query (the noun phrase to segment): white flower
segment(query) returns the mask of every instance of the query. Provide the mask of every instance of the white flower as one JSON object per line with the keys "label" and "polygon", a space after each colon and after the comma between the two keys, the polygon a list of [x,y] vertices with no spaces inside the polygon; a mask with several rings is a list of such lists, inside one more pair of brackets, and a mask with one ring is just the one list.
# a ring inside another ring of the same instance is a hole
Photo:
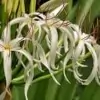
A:
{"label": "white flower", "polygon": [[[74,75],[77,80],[84,85],[89,85],[87,84],[91,83],[91,81],[95,78],[98,68],[98,64],[97,55],[95,51],[95,50],[92,45],[93,45],[94,41],[93,43],[94,40],[93,37],[88,35],[89,34],[83,33],[82,33],[79,27],[80,26],[74,25],[70,26],[73,28],[74,28],[74,34],[75,40],[77,44],[75,47],[75,49],[73,53],[73,69]],[[85,56],[86,52],[86,50],[87,48],[90,53],[91,53],[93,60],[93,67],[91,72],[87,79],[82,79],[81,76],[83,76],[79,73],[78,69],[79,67],[83,67],[83,65],[80,65],[78,61],[80,58],[81,56],[81,58]]]}
{"label": "white flower", "polygon": [[[6,91],[9,86],[11,82],[12,78],[12,69],[11,68],[12,64],[11,66],[12,61],[12,57],[11,56],[12,52],[17,52],[24,55],[29,61],[31,67],[29,68],[33,69],[32,66],[33,68],[33,63],[31,55],[25,50],[21,48],[19,44],[20,44],[21,41],[25,40],[25,38],[21,37],[16,38],[12,40],[11,39],[11,32],[9,31],[11,31],[10,27],[12,27],[8,24],[5,28],[2,35],[3,39],[0,40],[0,52],[2,53],[3,59],[4,72],[6,81]],[[29,71],[29,69],[26,74],[28,77],[29,79],[31,76],[31,80],[30,78],[31,82],[33,78],[33,70]],[[28,85],[30,84],[29,81],[27,86],[27,80],[26,83],[26,88],[30,87]],[[28,74],[30,71],[31,75]],[[27,92],[27,88],[26,91],[24,92]]]}

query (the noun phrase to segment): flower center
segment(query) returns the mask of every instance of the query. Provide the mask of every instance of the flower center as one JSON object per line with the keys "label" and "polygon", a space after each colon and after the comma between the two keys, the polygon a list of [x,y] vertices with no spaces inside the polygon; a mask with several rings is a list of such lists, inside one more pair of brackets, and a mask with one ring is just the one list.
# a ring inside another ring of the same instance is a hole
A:
{"label": "flower center", "polygon": [[10,50],[11,49],[11,45],[9,44],[5,44],[4,46],[5,50]]}

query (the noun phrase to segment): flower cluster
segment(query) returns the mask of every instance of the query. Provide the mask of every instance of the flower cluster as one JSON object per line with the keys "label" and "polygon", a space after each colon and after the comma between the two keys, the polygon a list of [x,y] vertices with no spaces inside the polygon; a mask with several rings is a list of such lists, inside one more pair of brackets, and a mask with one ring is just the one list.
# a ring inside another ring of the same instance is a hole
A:
{"label": "flower cluster", "polygon": [[[4,71],[6,82],[6,92],[12,80],[12,77],[12,62],[14,58],[13,58],[12,54],[15,53],[15,55],[18,60],[18,64],[24,68],[25,72],[24,77],[25,75],[25,94],[26,100],[28,100],[27,93],[27,92],[32,81],[34,77],[34,68],[39,68],[39,70],[43,72],[44,70],[44,65],[49,72],[52,77],[57,84],[60,84],[57,80],[54,75],[54,72],[60,70],[58,69],[63,69],[63,73],[65,78],[68,82],[70,82],[67,77],[66,75],[66,71],[65,71],[67,67],[69,62],[72,62],[72,67],[68,68],[73,72],[75,78],[82,84],[84,85],[88,85],[95,78],[98,84],[100,84],[99,80],[100,76],[100,66],[99,62],[100,56],[99,50],[100,52],[100,46],[98,45],[93,37],[87,34],[82,32],[78,25],[72,24],[71,22],[67,21],[63,21],[56,17],[57,13],[61,10],[63,6],[62,5],[50,13],[47,14],[47,15],[37,12],[29,14],[25,14],[24,16],[16,18],[10,21],[6,27],[5,27],[3,32],[2,35],[2,39],[0,39],[0,52],[2,52],[3,63]],[[93,66],[90,75],[85,79],[81,77],[83,77],[79,70],[81,68],[85,67],[89,67],[91,66],[84,65],[82,64],[85,56],[88,51],[91,55],[93,59]],[[13,34],[11,30],[12,26],[16,25],[17,24],[18,26],[15,33],[14,39],[11,38]],[[0,98],[3,98],[5,91],[4,91]],[[22,59],[24,55],[26,58]],[[29,61],[26,63],[27,59]],[[17,66],[15,65],[13,65],[13,66]]]}

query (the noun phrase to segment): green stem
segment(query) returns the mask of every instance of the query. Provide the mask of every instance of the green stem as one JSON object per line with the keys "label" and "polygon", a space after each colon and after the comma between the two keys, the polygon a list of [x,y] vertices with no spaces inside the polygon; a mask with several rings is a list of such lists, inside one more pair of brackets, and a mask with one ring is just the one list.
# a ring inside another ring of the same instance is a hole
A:
{"label": "green stem", "polygon": [[[24,79],[24,75],[21,75],[21,76],[12,80],[12,84],[20,84],[25,83],[21,81]],[[44,75],[35,79],[34,79],[32,83],[35,83],[44,79],[47,79],[51,77],[51,75],[49,74],[45,75]],[[84,59],[88,58],[91,54],[89,52],[83,57],[84,58],[78,61],[82,62],[83,60]],[[56,75],[63,71],[63,68],[59,69],[59,70],[54,72],[53,74]],[[67,66],[66,65],[66,69],[67,69],[72,66],[72,63]]]}

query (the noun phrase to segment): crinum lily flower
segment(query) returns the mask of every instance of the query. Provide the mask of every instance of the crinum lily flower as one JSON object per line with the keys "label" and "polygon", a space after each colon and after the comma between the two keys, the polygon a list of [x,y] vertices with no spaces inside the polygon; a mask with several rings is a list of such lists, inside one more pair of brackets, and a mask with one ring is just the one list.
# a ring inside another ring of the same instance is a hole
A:
{"label": "crinum lily flower", "polygon": [[[77,46],[76,44],[75,49],[73,53],[73,72],[75,77],[78,81],[84,85],[89,85],[87,84],[91,83],[91,81],[95,78],[98,68],[98,64],[97,55],[95,50],[92,45],[93,45],[95,40],[94,39],[93,37],[88,35],[89,34],[83,33],[82,34],[81,30],[78,25],[73,25],[71,26],[74,30],[74,36]],[[87,67],[84,65],[79,63],[78,60],[79,59],[85,56],[86,52],[86,50],[87,48],[90,53],[93,59],[93,67],[91,72],[87,79],[82,79],[81,76],[83,76],[79,73],[78,68],[81,67]]]}
{"label": "crinum lily flower", "polygon": [[[41,53],[42,51],[41,55],[38,51],[39,51],[41,50],[37,50],[38,55],[39,55],[41,61],[49,71],[51,74],[53,78],[56,82],[57,83],[59,84],[56,80],[51,72],[52,72],[51,69],[52,67],[52,69],[56,69],[55,64],[56,54],[57,48],[58,36],[57,27],[58,27],[64,22],[59,19],[55,18],[54,18],[59,12],[60,11],[67,5],[65,4],[64,6],[63,4],[61,5],[53,11],[49,13],[46,15],[37,12],[29,14],[25,14],[24,18],[25,16],[27,19],[26,21],[20,24],[19,29],[19,35],[26,24],[27,25],[30,32],[31,34],[33,31],[34,33],[32,37],[33,43],[34,45],[35,40],[39,45],[40,43],[38,41],[42,35],[41,32],[42,34],[42,30],[43,30],[47,33],[46,36],[49,40],[50,38],[50,51],[49,56],[47,61],[47,57],[45,57],[45,60],[43,59],[45,54],[44,50],[42,48]],[[34,40],[34,34],[36,33],[34,31],[37,29],[39,31],[35,34],[38,34],[37,38],[38,36],[38,38]],[[37,26],[36,27],[36,28],[33,27]],[[38,44],[37,46],[39,46]],[[41,56],[42,54],[42,58]]]}
{"label": "crinum lily flower", "polygon": [[5,28],[2,35],[3,39],[0,40],[0,52],[2,53],[3,59],[4,72],[6,81],[6,89],[5,89],[7,92],[7,89],[9,86],[11,82],[12,78],[12,70],[11,65],[12,67],[11,62],[12,64],[12,58],[11,56],[12,52],[17,52],[24,55],[29,61],[30,66],[31,66],[29,71],[26,71],[27,79],[26,78],[26,83],[25,88],[26,86],[25,91],[25,96],[28,97],[26,96],[28,88],[33,78],[33,70],[31,70],[33,65],[33,61],[31,55],[25,50],[21,48],[19,44],[20,44],[21,40],[22,41],[27,39],[22,37],[18,37],[16,38],[11,40],[11,31],[10,27],[12,27],[8,24]]}
{"label": "crinum lily flower", "polygon": [[[71,50],[66,57],[67,59],[68,60],[64,61],[65,63],[64,65],[66,65],[66,64],[69,60],[72,54],[72,50],[74,42],[73,41],[73,35],[72,37],[71,32],[68,32],[70,31],[66,29],[66,27],[68,23],[68,21],[63,21],[57,18],[55,18],[60,11],[65,7],[63,6],[67,6],[65,5],[67,4],[63,5],[60,6],[51,12],[49,13],[46,14],[48,15],[38,14],[38,16],[33,19],[37,18],[38,20],[35,21],[36,25],[37,24],[39,31],[40,35],[39,33],[39,37],[43,35],[41,35],[43,29],[46,33],[46,37],[47,45],[50,50],[48,57],[48,59],[47,63],[48,67],[46,66],[48,68],[49,67],[53,69],[57,70],[58,68],[57,66],[56,68],[55,61],[55,60],[57,56],[57,51],[59,50],[57,50],[61,45],[62,47],[62,43],[59,47],[58,44],[58,35],[59,37],[58,33],[58,29],[60,30],[63,35],[63,37],[65,41],[64,40],[64,45],[65,51],[66,53],[68,50],[67,45],[65,45],[66,44],[68,43],[68,39],[69,39],[71,43],[71,47],[70,50]],[[66,76],[65,73],[65,66],[64,67],[64,76]],[[67,77],[65,77],[67,81],[68,81]],[[41,60],[42,62],[43,64],[43,60]],[[63,41],[62,39],[61,41]]]}

